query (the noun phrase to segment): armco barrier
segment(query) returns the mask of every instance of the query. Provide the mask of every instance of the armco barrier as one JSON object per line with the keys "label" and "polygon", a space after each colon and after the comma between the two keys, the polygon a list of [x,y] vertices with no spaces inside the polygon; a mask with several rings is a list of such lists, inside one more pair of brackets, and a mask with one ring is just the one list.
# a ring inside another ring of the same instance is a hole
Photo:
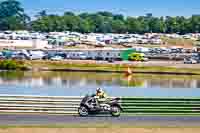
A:
{"label": "armco barrier", "polygon": [[200,97],[199,99],[197,98],[139,98],[123,97],[125,98],[121,98],[121,105],[123,109],[124,113],[129,114],[164,114],[171,115],[175,114],[175,115],[179,114],[190,115],[188,114],[195,115],[200,115]]}
{"label": "armco barrier", "polygon": [[[39,113],[58,114],[62,114],[77,115],[77,109],[79,105],[81,100],[84,97],[75,97],[43,96],[24,96],[4,95],[0,95],[0,113]],[[120,103],[123,109],[123,114],[128,115],[179,115],[177,114],[184,115],[200,115],[200,98],[192,98],[188,99],[184,98],[144,98],[126,97],[122,97],[120,101]]]}
{"label": "armco barrier", "polygon": [[20,96],[4,95],[0,95],[0,112],[13,113],[43,113],[62,114],[77,114],[77,109],[79,105],[82,98],[83,97],[61,97],[55,96],[57,97],[51,96]]}

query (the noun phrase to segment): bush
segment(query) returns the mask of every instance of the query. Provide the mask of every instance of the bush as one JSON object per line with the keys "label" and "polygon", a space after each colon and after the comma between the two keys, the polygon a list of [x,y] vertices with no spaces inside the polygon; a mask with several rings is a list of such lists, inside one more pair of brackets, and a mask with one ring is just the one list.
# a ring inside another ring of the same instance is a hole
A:
{"label": "bush", "polygon": [[20,69],[20,70],[25,68],[24,63],[22,61],[8,60],[3,60],[1,61],[0,62],[0,69],[5,70],[15,70]]}

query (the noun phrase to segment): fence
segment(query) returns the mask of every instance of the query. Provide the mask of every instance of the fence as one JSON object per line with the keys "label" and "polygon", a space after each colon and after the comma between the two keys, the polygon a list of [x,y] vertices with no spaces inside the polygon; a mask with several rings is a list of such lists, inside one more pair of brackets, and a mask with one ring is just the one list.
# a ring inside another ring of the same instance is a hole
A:
{"label": "fence", "polygon": [[125,97],[127,98],[121,98],[121,103],[124,113],[129,114],[140,114],[163,115],[200,115],[200,97],[199,99],[197,98],[131,98]]}
{"label": "fence", "polygon": [[[60,114],[77,115],[77,109],[79,105],[82,98],[83,97],[75,97],[43,96],[24,96],[0,95],[0,113],[41,113],[56,114]],[[160,115],[200,115],[200,98],[145,98],[123,97],[122,97],[120,101],[120,103],[123,109],[123,114],[126,115]]]}
{"label": "fence", "polygon": [[0,112],[13,113],[43,113],[62,114],[77,114],[77,109],[80,103],[81,99],[81,97],[66,97],[40,96],[16,96],[4,95],[0,95]]}

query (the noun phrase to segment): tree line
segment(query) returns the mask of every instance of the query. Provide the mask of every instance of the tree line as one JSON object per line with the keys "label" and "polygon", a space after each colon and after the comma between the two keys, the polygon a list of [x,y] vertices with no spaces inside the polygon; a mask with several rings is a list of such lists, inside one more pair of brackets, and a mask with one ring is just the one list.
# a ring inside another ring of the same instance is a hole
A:
{"label": "tree line", "polygon": [[155,17],[150,13],[144,16],[134,17],[126,17],[120,14],[112,14],[114,13],[104,11],[95,13],[86,13],[76,14],[72,12],[66,12],[62,14],[64,15],[49,14],[44,10],[38,13],[35,17],[37,19],[31,20],[30,18],[25,12],[20,2],[16,0],[5,0],[0,3],[0,30],[28,30],[44,32],[65,31],[74,31],[84,33],[89,33],[93,32],[98,33],[137,33],[141,34],[146,33],[177,33],[181,34],[192,33],[200,33],[200,15],[194,15],[187,18],[183,16],[179,16],[173,17],[169,16],[163,17]]}

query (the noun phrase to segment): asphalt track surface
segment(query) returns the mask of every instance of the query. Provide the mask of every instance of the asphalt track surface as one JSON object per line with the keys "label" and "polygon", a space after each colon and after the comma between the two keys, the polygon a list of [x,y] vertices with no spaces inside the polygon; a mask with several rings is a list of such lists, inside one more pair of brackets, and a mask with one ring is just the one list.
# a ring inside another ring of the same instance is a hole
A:
{"label": "asphalt track surface", "polygon": [[54,115],[40,115],[20,114],[0,114],[0,125],[48,125],[63,124],[61,125],[74,124],[103,124],[101,123],[118,124],[116,125],[124,124],[134,126],[153,126],[172,127],[200,127],[200,116],[122,116],[118,118],[109,117],[103,116],[81,117],[77,116]]}

